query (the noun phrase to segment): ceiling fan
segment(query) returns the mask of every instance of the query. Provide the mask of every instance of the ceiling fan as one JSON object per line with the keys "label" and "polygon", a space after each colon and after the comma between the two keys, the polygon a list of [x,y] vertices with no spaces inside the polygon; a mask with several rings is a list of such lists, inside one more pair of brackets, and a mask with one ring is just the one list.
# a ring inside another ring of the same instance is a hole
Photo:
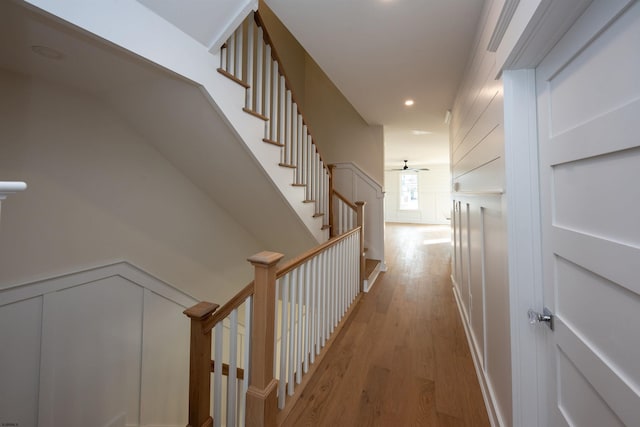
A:
{"label": "ceiling fan", "polygon": [[425,168],[413,168],[408,166],[407,164],[408,160],[404,160],[404,165],[402,168],[392,169],[390,170],[395,171],[412,171],[416,172],[423,171],[428,171],[431,169]]}

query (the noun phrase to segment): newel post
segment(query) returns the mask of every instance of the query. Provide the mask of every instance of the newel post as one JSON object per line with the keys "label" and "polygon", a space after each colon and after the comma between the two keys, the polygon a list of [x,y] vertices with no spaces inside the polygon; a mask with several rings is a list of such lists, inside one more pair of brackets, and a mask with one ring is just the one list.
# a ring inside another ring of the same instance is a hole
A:
{"label": "newel post", "polygon": [[357,207],[357,226],[361,227],[360,236],[360,292],[364,292],[364,286],[366,266],[365,254],[364,241],[364,225],[365,221],[364,214],[364,208],[367,202],[361,201],[356,201],[355,203]]}
{"label": "newel post", "polygon": [[335,165],[331,164],[329,166],[328,164],[329,176],[328,211],[328,218],[330,227],[329,232],[330,230],[330,237],[334,237],[336,234],[336,227],[334,221],[334,196],[333,198],[334,185],[333,178]]}
{"label": "newel post", "polygon": [[213,420],[210,415],[211,362],[211,330],[205,330],[203,324],[217,309],[220,305],[208,302],[201,302],[182,312],[191,319],[191,335],[189,381],[189,396],[188,427],[208,427],[213,426]]}
{"label": "newel post", "polygon": [[274,357],[275,299],[277,264],[282,258],[283,254],[265,251],[252,256],[248,260],[255,268],[253,307],[253,318],[251,334],[250,376],[246,400],[246,426],[275,426],[277,411],[277,402],[276,395],[278,382],[273,375]]}

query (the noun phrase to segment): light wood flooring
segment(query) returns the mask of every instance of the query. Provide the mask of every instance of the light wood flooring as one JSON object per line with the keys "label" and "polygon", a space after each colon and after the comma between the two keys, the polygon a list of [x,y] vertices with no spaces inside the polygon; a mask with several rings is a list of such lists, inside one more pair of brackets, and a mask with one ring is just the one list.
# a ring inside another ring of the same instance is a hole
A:
{"label": "light wood flooring", "polygon": [[463,328],[455,303],[450,278],[450,228],[445,226],[386,224],[386,258],[388,271],[379,277],[370,293],[364,295],[283,425],[291,426],[490,426]]}

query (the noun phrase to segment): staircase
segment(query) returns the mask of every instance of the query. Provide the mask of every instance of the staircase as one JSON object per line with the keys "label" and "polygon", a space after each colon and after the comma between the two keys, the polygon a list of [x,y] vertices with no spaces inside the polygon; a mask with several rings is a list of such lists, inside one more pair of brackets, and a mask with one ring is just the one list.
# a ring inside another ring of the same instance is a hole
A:
{"label": "staircase", "polygon": [[[250,14],[222,46],[218,73],[244,89],[245,93],[243,112],[263,122],[264,130],[260,141],[247,141],[257,159],[281,190],[291,205],[295,207],[319,243],[328,239],[331,225],[330,204],[330,170],[319,152],[313,139],[309,125],[292,91],[291,86],[281,65],[278,54],[257,12]],[[277,172],[266,162],[273,162],[281,169]],[[307,206],[306,213],[300,203]]]}

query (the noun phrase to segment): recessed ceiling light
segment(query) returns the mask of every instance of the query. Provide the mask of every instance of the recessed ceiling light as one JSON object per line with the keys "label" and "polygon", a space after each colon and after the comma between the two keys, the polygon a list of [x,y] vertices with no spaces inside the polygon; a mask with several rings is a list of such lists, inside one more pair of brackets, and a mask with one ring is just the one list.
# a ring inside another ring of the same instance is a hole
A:
{"label": "recessed ceiling light", "polygon": [[429,131],[419,130],[413,130],[410,132],[414,135],[424,135],[431,134],[433,133]]}
{"label": "recessed ceiling light", "polygon": [[36,45],[31,46],[31,50],[35,53],[39,55],[50,59],[59,60],[63,59],[64,55],[60,52],[52,48],[46,46]]}
{"label": "recessed ceiling light", "polygon": [[405,106],[410,106],[414,105],[414,100],[410,99],[408,99],[404,102]]}

